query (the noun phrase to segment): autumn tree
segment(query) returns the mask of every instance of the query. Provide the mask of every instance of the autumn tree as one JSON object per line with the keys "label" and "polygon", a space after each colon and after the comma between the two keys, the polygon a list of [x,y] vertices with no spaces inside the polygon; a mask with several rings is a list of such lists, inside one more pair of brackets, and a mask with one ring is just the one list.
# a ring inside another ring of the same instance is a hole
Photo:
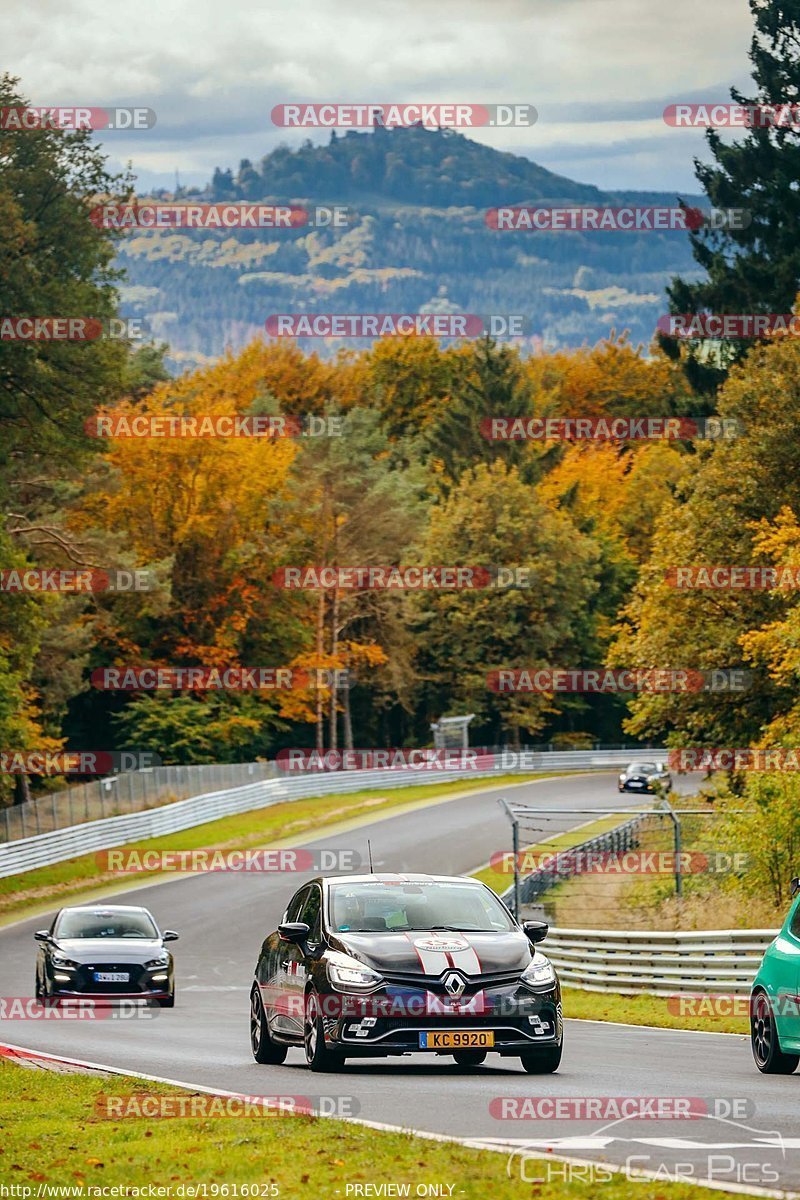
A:
{"label": "autumn tree", "polygon": [[677,589],[672,583],[677,566],[770,566],[785,553],[794,553],[791,515],[800,512],[800,475],[795,421],[800,394],[800,352],[793,339],[780,339],[756,350],[739,366],[734,367],[719,395],[719,415],[740,421],[744,436],[697,449],[691,467],[656,523],[652,554],[644,565],[634,594],[625,608],[612,659],[622,665],[753,670],[752,687],[740,694],[716,693],[644,694],[635,699],[628,731],[637,735],[668,736],[676,744],[745,746],[758,741],[765,726],[793,708],[796,680],[780,659],[786,645],[778,628],[794,604],[794,594],[760,589]]}
{"label": "autumn tree", "polygon": [[[275,505],[287,534],[282,543],[281,560],[286,566],[321,566],[398,565],[418,538],[424,519],[421,472],[397,467],[390,458],[390,441],[376,411],[355,408],[344,419],[339,437],[309,439],[303,444],[290,474],[287,502]],[[408,706],[413,667],[413,642],[405,623],[405,602],[401,596],[370,590],[355,592],[334,587],[305,593],[302,597],[309,620],[313,620],[315,664],[352,670],[358,689],[346,688],[341,696],[317,694],[314,716],[317,748],[325,745],[324,706],[328,717],[328,746],[336,748],[338,740],[338,710],[342,707],[345,744],[352,746],[352,698],[367,695],[371,707],[398,701]]]}
{"label": "autumn tree", "polygon": [[539,732],[558,707],[552,696],[528,693],[497,694],[486,685],[489,671],[500,669],[581,666],[597,587],[597,552],[590,539],[582,535],[566,514],[549,510],[522,478],[517,468],[498,461],[467,469],[445,502],[433,509],[429,530],[423,545],[423,562],[447,565],[524,568],[529,573],[523,586],[421,592],[415,604],[415,625],[419,651],[418,669],[425,683],[424,698],[428,718],[473,711],[495,742]]}

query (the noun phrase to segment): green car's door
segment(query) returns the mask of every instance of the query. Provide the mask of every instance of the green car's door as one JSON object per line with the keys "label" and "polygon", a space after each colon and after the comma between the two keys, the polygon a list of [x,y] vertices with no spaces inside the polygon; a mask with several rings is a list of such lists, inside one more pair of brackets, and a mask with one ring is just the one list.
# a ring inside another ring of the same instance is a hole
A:
{"label": "green car's door", "polygon": [[779,934],[768,952],[762,971],[762,976],[770,994],[782,1051],[800,1051],[800,895],[795,901]]}

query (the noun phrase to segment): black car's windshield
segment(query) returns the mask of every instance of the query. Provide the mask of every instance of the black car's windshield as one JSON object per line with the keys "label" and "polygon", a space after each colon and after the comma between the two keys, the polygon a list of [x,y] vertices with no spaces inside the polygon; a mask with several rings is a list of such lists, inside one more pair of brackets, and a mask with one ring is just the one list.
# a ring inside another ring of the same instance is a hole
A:
{"label": "black car's windshield", "polygon": [[656,764],[645,762],[639,762],[637,763],[633,763],[629,766],[628,771],[629,774],[638,773],[649,774],[653,774],[657,772]]}
{"label": "black car's windshield", "polygon": [[379,881],[353,883],[333,883],[330,887],[329,912],[332,929],[340,932],[427,931],[508,931],[514,928],[513,922],[502,905],[489,891],[479,884],[438,882],[401,883]]}
{"label": "black car's windshield", "polygon": [[99,910],[91,912],[68,912],[61,915],[54,930],[54,937],[66,939],[119,938],[157,939],[160,935],[148,913],[116,913]]}

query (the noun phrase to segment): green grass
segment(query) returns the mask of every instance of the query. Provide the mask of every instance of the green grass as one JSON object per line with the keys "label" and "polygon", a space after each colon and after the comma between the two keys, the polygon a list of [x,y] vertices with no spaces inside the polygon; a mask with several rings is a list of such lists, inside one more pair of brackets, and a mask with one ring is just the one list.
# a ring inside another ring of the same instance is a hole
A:
{"label": "green grass", "polygon": [[[91,1196],[90,1187],[167,1187],[176,1198],[181,1184],[206,1185],[208,1197],[220,1196],[223,1185],[261,1185],[256,1195],[268,1195],[272,1184],[281,1200],[303,1197],[345,1197],[347,1184],[409,1183],[412,1196],[418,1184],[452,1184],[452,1196],[487,1200],[513,1200],[532,1194],[544,1200],[584,1200],[595,1191],[584,1182],[521,1183],[517,1158],[515,1175],[507,1176],[505,1155],[313,1117],[105,1118],[96,1114],[97,1098],[137,1094],[176,1095],[176,1088],[113,1076],[67,1075],[23,1068],[0,1060],[0,1177],[5,1183],[30,1188],[33,1197],[39,1184],[85,1187],[84,1196]],[[619,1174],[602,1183],[603,1200],[698,1200],[695,1185],[628,1180]],[[304,1074],[297,1090],[329,1094],[343,1085],[334,1077],[315,1077],[328,1083],[311,1088]],[[527,1164],[527,1175],[546,1174],[547,1164]]]}
{"label": "green grass", "polygon": [[[155,839],[130,843],[125,849],[168,851],[216,848],[228,850],[276,846],[290,838],[295,843],[300,835],[311,832],[316,836],[325,829],[346,822],[362,824],[391,810],[407,806],[422,805],[466,792],[495,788],[551,777],[543,774],[508,775],[490,779],[425,784],[389,790],[384,796],[377,790],[324,796],[288,802],[228,817]],[[138,872],[134,875],[116,875],[99,867],[95,853],[0,879],[0,924],[19,917],[46,911],[61,902],[74,902],[114,885],[121,890],[141,886],[144,881],[159,877],[155,872]],[[562,775],[568,772],[555,772],[550,775]]]}
{"label": "green grass", "polygon": [[[730,1015],[728,1009],[732,1004],[731,997],[722,997],[715,1001],[710,998],[694,1001],[689,997],[679,1000],[674,997],[593,992],[567,986],[563,990],[564,1015],[568,1018],[577,1018],[696,1031],[739,1034],[749,1038],[749,1021],[747,1013],[747,996],[735,1000],[735,1015]],[[708,1012],[712,1007],[722,1011]]]}
{"label": "green grass", "polygon": [[[624,819],[617,814],[601,818],[577,829],[571,830],[525,847],[520,853],[548,855],[567,850],[621,824]],[[501,871],[490,865],[486,865],[472,874],[499,894],[507,890],[513,883],[513,865],[510,871]],[[523,874],[530,873],[523,868]]]}

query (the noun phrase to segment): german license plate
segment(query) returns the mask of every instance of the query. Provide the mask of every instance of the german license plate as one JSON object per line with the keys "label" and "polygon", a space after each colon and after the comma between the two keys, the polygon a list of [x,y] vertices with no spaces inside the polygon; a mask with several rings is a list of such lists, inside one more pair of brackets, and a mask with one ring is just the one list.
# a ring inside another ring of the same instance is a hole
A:
{"label": "german license plate", "polygon": [[438,1049],[489,1048],[494,1045],[494,1031],[476,1030],[463,1030],[461,1031],[428,1031],[419,1033],[419,1042],[420,1048],[429,1049]]}
{"label": "german license plate", "polygon": [[129,982],[130,977],[128,972],[108,972],[94,971],[94,978],[95,982],[124,983]]}

